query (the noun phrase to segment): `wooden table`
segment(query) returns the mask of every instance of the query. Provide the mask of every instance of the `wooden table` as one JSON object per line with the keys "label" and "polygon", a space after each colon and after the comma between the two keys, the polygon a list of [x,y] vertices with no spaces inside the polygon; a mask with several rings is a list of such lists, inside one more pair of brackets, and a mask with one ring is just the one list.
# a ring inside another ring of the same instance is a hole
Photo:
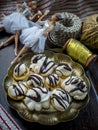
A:
{"label": "wooden table", "polygon": [[[9,107],[9,105],[6,98],[6,94],[5,93],[3,83],[2,85],[5,76],[7,72],[9,66],[14,57],[14,53],[13,48],[14,50],[14,44],[13,46],[12,44],[7,47],[0,50],[0,102],[7,111],[19,125],[22,129],[23,130],[31,130],[40,128],[41,130],[49,128],[52,130],[57,128],[63,130],[98,130],[98,96],[97,98],[96,93],[93,88],[94,88],[94,85],[91,79],[90,78],[91,84],[90,96],[90,100],[89,102],[80,112],[78,116],[78,117],[71,121],[57,124],[57,125],[52,126],[42,125],[38,123],[31,123],[24,120],[18,115],[16,111]],[[6,39],[8,35],[5,33],[0,33],[0,44],[2,40]]]}

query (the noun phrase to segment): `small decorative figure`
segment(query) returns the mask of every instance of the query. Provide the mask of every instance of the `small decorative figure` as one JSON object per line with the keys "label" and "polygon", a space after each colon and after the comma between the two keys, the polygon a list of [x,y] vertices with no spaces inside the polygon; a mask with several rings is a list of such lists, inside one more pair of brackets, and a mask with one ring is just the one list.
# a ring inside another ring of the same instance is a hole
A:
{"label": "small decorative figure", "polygon": [[21,13],[27,18],[30,20],[33,20],[34,18],[34,21],[37,21],[38,19],[42,14],[42,13],[39,9],[38,11],[37,5],[37,1],[33,0],[33,1],[28,2],[28,5],[25,1],[23,4],[17,4],[16,6],[17,12]]}
{"label": "small decorative figure", "polygon": [[[4,28],[7,33],[13,34],[13,36],[12,36],[8,39],[5,41],[1,43],[0,48],[4,47],[5,46],[11,42],[11,41],[15,40],[15,50],[14,48],[15,55],[16,57],[18,50],[18,38],[20,34],[20,31],[27,28],[34,26],[36,24],[33,22],[28,20],[23,14],[18,12],[15,12],[9,15],[4,17],[3,22],[2,20]],[[41,19],[45,17],[49,12],[49,10],[46,10],[42,16]],[[35,16],[39,15],[39,12],[38,12],[33,16],[31,17],[31,21],[34,17],[35,19]],[[31,7],[32,9],[36,8],[36,5],[32,5]],[[37,24],[36,25],[37,27]]]}
{"label": "small decorative figure", "polygon": [[24,54],[30,47],[32,51],[35,52],[39,53],[44,51],[45,47],[45,43],[48,33],[52,31],[54,28],[56,22],[62,19],[61,18],[61,17],[59,13],[55,13],[57,14],[52,15],[50,19],[45,21],[41,21],[41,19],[43,16],[38,20],[37,24],[41,25],[39,26],[41,27],[35,26],[33,26],[33,27],[22,30],[20,37],[20,41],[24,46],[17,56],[14,60],[13,62],[17,61],[18,58],[23,54]]}

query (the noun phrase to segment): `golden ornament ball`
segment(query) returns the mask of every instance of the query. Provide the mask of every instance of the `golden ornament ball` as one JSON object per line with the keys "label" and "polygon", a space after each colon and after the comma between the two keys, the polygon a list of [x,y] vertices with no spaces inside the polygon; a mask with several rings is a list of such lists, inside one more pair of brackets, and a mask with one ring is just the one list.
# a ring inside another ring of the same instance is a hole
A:
{"label": "golden ornament ball", "polygon": [[98,14],[95,14],[90,16],[83,22],[82,30],[81,39],[82,42],[90,48],[93,49],[98,49]]}

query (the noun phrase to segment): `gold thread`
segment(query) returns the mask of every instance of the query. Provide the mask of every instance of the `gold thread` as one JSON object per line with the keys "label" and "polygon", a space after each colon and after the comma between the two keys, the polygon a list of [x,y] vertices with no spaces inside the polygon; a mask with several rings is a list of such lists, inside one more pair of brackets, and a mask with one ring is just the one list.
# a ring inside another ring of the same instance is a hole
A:
{"label": "gold thread", "polygon": [[74,39],[70,39],[67,43],[66,47],[66,51],[69,56],[70,56],[78,62],[85,66],[86,66],[87,60],[88,62],[89,57],[90,57],[94,54],[89,50],[87,50],[89,49],[80,42]]}

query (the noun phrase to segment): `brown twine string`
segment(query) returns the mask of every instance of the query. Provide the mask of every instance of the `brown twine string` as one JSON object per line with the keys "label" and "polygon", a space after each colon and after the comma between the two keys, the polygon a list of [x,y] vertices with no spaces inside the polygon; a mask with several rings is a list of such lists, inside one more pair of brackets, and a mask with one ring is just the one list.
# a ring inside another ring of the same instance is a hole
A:
{"label": "brown twine string", "polygon": [[98,49],[98,14],[94,14],[94,15],[89,16],[84,22],[83,24],[81,37],[81,41],[90,48],[93,49]]}

